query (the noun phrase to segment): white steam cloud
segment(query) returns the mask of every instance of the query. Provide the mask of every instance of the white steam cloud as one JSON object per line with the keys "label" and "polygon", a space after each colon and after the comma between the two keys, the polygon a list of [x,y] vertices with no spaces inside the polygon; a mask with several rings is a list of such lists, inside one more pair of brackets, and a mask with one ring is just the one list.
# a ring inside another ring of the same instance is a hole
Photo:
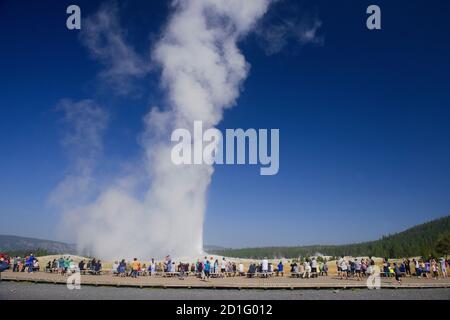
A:
{"label": "white steam cloud", "polygon": [[[159,257],[169,254],[176,256],[194,256],[202,253],[204,216],[206,205],[206,193],[213,171],[212,165],[183,166],[172,165],[170,154],[171,149],[170,134],[174,128],[191,128],[195,120],[201,120],[205,129],[216,126],[222,118],[224,109],[234,105],[239,94],[241,84],[248,74],[249,66],[236,43],[250,31],[267,10],[270,0],[253,0],[249,1],[235,0],[222,1],[210,0],[186,0],[173,2],[173,12],[159,40],[152,50],[153,61],[161,68],[162,86],[167,93],[169,104],[163,111],[154,107],[145,119],[146,129],[141,141],[145,152],[145,172],[141,172],[147,182],[148,188],[144,194],[135,191],[129,177],[118,177],[117,181],[101,191],[96,199],[85,205],[73,207],[65,213],[66,230],[73,231],[79,250],[107,259],[139,257],[140,258]],[[106,15],[100,12],[92,21],[98,22],[98,26],[91,28],[85,43],[107,67],[105,74],[119,80],[131,76],[139,76],[147,70],[146,64],[126,45],[118,26],[113,18],[114,14]],[[98,32],[106,34],[106,42],[100,42]],[[97,138],[94,138],[92,150],[96,150]],[[116,53],[109,52],[113,47],[121,49]],[[101,132],[104,126],[94,131]],[[69,184],[70,175],[64,184]]]}
{"label": "white steam cloud", "polygon": [[126,33],[120,25],[119,10],[117,3],[113,2],[112,4],[102,5],[99,11],[94,15],[83,20],[83,27],[79,37],[83,43],[89,50],[91,56],[103,63],[104,69],[100,74],[100,78],[113,87],[117,93],[124,95],[128,94],[132,91],[134,78],[142,78],[152,69],[147,60],[142,58],[126,41]]}
{"label": "white steam cloud", "polygon": [[63,122],[69,127],[62,140],[63,146],[68,150],[71,163],[65,177],[50,195],[49,200],[50,204],[64,210],[68,210],[88,201],[90,196],[95,192],[95,181],[93,177],[93,172],[103,148],[102,135],[106,128],[108,120],[108,115],[103,109],[92,100],[84,100],[76,102],[67,99],[63,99],[57,106],[57,111],[64,113]]}
{"label": "white steam cloud", "polygon": [[283,50],[291,43],[294,50],[306,45],[313,45],[320,46],[324,44],[324,37],[319,33],[322,26],[322,22],[319,18],[318,14],[313,10],[305,8],[300,4],[294,2],[287,5],[284,1],[279,1],[272,6],[270,13],[261,20],[256,32],[257,36],[261,40],[261,44],[263,49],[267,55],[277,54]]}

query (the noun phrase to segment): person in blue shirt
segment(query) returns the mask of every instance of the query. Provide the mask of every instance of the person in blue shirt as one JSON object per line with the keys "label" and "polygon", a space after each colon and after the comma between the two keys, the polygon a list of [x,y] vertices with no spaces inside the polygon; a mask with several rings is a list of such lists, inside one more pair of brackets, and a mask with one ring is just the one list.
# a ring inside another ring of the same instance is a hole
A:
{"label": "person in blue shirt", "polygon": [[102,265],[100,260],[98,260],[95,266],[95,269],[94,270],[96,275],[99,275],[101,273],[102,269]]}
{"label": "person in blue shirt", "polygon": [[209,279],[211,268],[211,266],[209,260],[207,260],[204,266],[204,271],[206,280],[207,279]]}
{"label": "person in blue shirt", "polygon": [[118,270],[118,275],[122,277],[125,276],[126,272],[126,263],[124,259],[121,259],[123,260],[119,263]]}
{"label": "person in blue shirt", "polygon": [[277,274],[277,276],[281,273],[282,276],[284,273],[284,267],[282,261],[280,261],[278,265]]}
{"label": "person in blue shirt", "polygon": [[33,264],[35,259],[33,254],[29,254],[31,255],[26,259],[26,263],[25,264],[27,268],[28,266],[28,273],[33,273]]}
{"label": "person in blue shirt", "polygon": [[83,260],[79,262],[78,266],[80,273],[84,274],[85,272],[85,264],[84,260]]}

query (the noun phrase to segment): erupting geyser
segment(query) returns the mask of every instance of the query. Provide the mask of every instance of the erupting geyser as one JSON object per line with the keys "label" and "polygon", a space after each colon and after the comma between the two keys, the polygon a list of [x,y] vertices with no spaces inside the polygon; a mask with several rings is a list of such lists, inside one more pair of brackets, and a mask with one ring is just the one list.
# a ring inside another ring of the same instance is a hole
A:
{"label": "erupting geyser", "polygon": [[[171,160],[171,132],[177,128],[192,127],[194,121],[202,121],[205,128],[215,127],[221,120],[224,109],[233,106],[238,96],[241,83],[248,74],[249,66],[237,46],[237,42],[250,31],[258,19],[265,14],[270,0],[253,0],[249,1],[235,0],[222,1],[210,0],[174,1],[172,15],[159,40],[153,48],[153,61],[161,67],[162,86],[167,93],[169,105],[162,109],[153,108],[146,118],[146,132],[143,139],[144,143],[149,188],[144,196],[139,196],[122,182],[101,191],[95,201],[88,205],[71,209],[67,216],[68,226],[75,231],[78,248],[91,254],[108,259],[137,257],[142,258],[163,256],[169,254],[176,256],[194,256],[202,253],[204,216],[206,203],[205,196],[214,168],[209,165],[191,165],[175,166]],[[203,137],[193,137],[194,141]]]}

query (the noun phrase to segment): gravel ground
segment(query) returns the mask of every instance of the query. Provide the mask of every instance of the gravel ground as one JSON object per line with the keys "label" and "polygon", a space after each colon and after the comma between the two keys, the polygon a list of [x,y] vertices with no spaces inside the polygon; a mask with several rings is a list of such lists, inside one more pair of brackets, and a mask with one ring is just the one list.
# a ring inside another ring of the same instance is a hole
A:
{"label": "gravel ground", "polygon": [[225,290],[203,289],[147,289],[103,287],[84,286],[79,290],[68,290],[66,285],[42,284],[2,281],[0,285],[0,300],[19,299],[63,299],[76,300],[83,299],[90,300],[113,299],[126,299],[137,300],[141,299],[164,300],[238,300],[242,299],[259,300],[358,300],[378,300],[382,299],[395,300],[450,300],[450,288],[444,289],[392,289],[370,290],[366,289],[348,290]]}

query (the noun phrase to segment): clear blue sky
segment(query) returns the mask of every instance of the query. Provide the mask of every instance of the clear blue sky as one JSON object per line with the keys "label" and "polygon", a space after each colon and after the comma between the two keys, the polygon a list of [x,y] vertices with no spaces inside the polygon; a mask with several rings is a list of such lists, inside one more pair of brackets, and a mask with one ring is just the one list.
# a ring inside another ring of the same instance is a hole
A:
{"label": "clear blue sky", "polygon": [[[221,128],[280,128],[280,173],[274,177],[259,176],[259,168],[250,166],[217,166],[209,191],[205,227],[205,243],[232,247],[275,245],[329,244],[371,240],[450,213],[450,19],[450,2],[446,1],[287,1],[277,4],[278,15],[288,12],[282,6],[293,6],[323,22],[318,33],[323,40],[321,44],[301,44],[291,38],[278,54],[267,55],[257,34],[252,34],[239,44],[252,68],[236,107],[226,111]],[[136,141],[143,129],[142,119],[151,105],[160,105],[162,98],[157,70],[137,83],[139,95],[122,97],[106,86],[99,86],[96,78],[102,66],[91,58],[79,40],[78,31],[67,31],[65,8],[73,2],[81,6],[83,16],[95,13],[100,4],[95,1],[7,1],[0,1],[0,233],[55,239],[59,213],[48,206],[48,195],[63,178],[67,168],[67,155],[60,142],[64,126],[55,107],[62,98],[77,100],[92,98],[107,106],[112,116],[106,132],[102,174],[108,175],[118,163],[137,157],[142,150]],[[119,4],[122,26],[128,30],[127,38],[140,54],[146,54],[167,19],[168,5],[163,1],[126,1]],[[365,26],[367,5],[379,4],[382,10],[382,31],[368,31]]]}

